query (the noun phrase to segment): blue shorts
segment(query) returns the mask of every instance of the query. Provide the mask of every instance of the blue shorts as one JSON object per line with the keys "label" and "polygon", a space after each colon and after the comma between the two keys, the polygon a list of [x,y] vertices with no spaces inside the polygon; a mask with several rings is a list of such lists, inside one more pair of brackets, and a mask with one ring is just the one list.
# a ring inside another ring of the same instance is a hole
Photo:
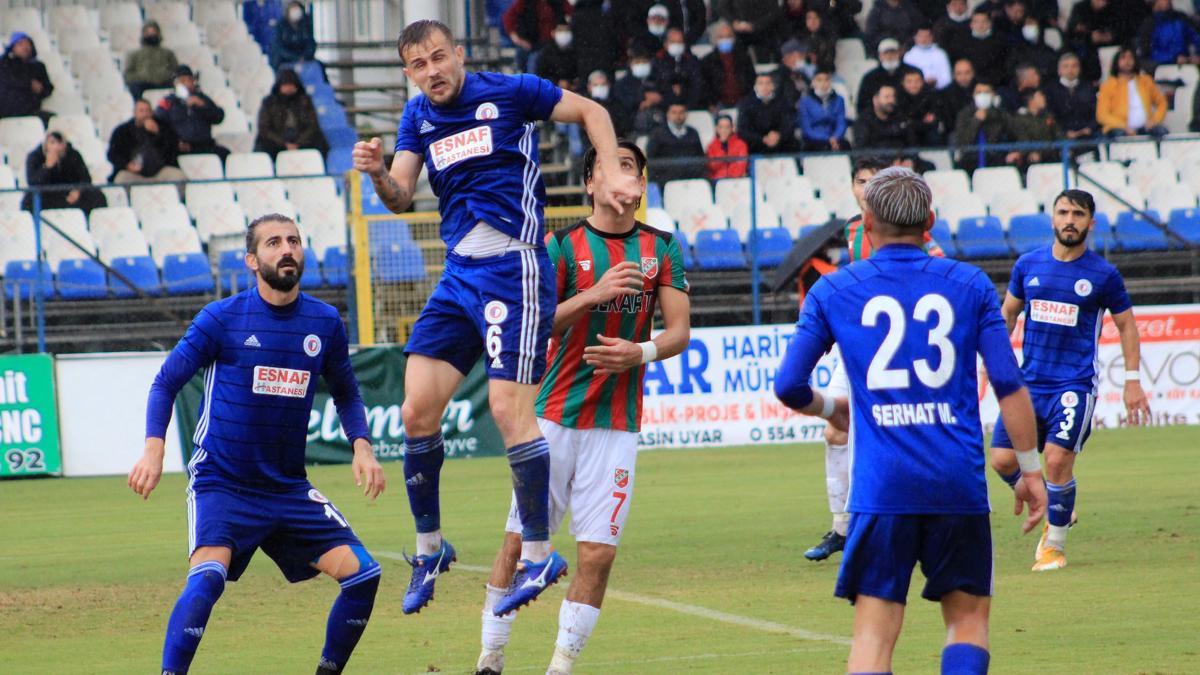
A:
{"label": "blue shorts", "polygon": [[[1081,452],[1090,433],[1095,402],[1095,397],[1091,390],[1080,388],[1058,393],[1030,393],[1037,423],[1038,450],[1042,451],[1046,443],[1051,443],[1077,453]],[[1002,419],[998,418],[993,431],[992,447],[1013,449],[1013,444],[1004,427]]]}
{"label": "blue shorts", "polygon": [[977,596],[991,596],[993,572],[992,546],[989,514],[959,515],[888,515],[852,513],[846,543],[834,594],[853,602],[861,594],[906,604],[913,568],[918,562],[927,581],[921,595],[928,600],[937,601],[950,592],[958,590]]}
{"label": "blue shorts", "polygon": [[489,378],[528,384],[539,384],[546,368],[546,357],[557,301],[555,272],[546,250],[542,248],[511,252],[488,258],[466,258],[450,252],[442,277],[414,325],[405,350],[405,354],[417,354],[447,362],[466,375],[483,354]]}
{"label": "blue shorts", "polygon": [[262,491],[239,487],[210,484],[196,488],[188,487],[189,554],[202,546],[224,546],[232,549],[232,561],[226,578],[237,581],[257,549],[261,548],[276,564],[289,582],[299,582],[316,576],[319,572],[312,565],[325,553],[341,545],[362,546],[344,517],[324,496],[309,484],[284,493]]}

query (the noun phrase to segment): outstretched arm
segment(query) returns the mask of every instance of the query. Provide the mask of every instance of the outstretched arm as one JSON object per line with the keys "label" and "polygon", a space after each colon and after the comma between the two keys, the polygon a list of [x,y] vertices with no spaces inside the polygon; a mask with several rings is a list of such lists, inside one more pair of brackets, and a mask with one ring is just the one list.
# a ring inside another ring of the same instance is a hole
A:
{"label": "outstretched arm", "polygon": [[614,128],[609,114],[599,103],[564,89],[561,100],[555,106],[549,118],[552,122],[582,124],[597,154],[596,176],[598,180],[597,200],[607,204],[620,213],[626,208],[633,206],[643,193],[636,177],[621,173],[617,152],[617,141]]}

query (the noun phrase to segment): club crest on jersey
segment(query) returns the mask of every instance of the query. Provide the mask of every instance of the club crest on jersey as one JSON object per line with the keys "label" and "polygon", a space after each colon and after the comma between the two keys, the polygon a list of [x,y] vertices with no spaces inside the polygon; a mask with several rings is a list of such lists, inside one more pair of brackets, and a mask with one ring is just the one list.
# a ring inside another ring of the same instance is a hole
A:
{"label": "club crest on jersey", "polygon": [[484,312],[485,319],[488,324],[495,325],[503,323],[506,319],[508,315],[508,311],[506,305],[502,302],[498,300],[494,300],[489,302],[485,305]]}
{"label": "club crest on jersey", "polygon": [[485,102],[477,107],[475,114],[475,119],[483,121],[498,119],[498,109],[492,102]]}
{"label": "club crest on jersey", "polygon": [[1078,394],[1073,391],[1067,391],[1062,394],[1060,401],[1064,408],[1074,408],[1079,402]]}
{"label": "club crest on jersey", "polygon": [[1092,291],[1092,285],[1090,281],[1086,279],[1080,279],[1075,282],[1074,289],[1076,294],[1082,297],[1088,296]]}
{"label": "club crest on jersey", "polygon": [[628,486],[630,475],[627,469],[617,468],[614,473],[614,482],[617,487],[624,488]]}
{"label": "club crest on jersey", "polygon": [[327,504],[330,503],[328,499],[316,489],[315,488],[308,490],[308,496],[312,501],[323,504]]}
{"label": "club crest on jersey", "polygon": [[659,270],[658,259],[655,257],[641,257],[641,270],[644,276],[648,279],[652,279],[656,278]]}
{"label": "club crest on jersey", "polygon": [[586,272],[590,271],[592,266],[592,261],[589,259],[584,259],[577,261],[579,268]]}
{"label": "club crest on jersey", "polygon": [[303,341],[303,348],[306,354],[311,357],[315,357],[320,353],[322,346],[321,338],[314,334],[308,334]]}

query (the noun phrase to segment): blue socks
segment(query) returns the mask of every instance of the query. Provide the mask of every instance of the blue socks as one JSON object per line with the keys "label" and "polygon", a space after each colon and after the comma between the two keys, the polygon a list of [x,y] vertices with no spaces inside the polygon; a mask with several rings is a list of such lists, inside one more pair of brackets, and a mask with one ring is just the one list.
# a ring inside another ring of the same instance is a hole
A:
{"label": "blue socks", "polygon": [[416,532],[421,533],[435,532],[440,528],[439,478],[444,459],[443,437],[440,431],[430,436],[405,439],[404,473],[409,502],[416,524]]}
{"label": "blue socks", "polygon": [[1076,480],[1072,479],[1064,484],[1058,484],[1047,481],[1046,486],[1048,497],[1047,519],[1051,526],[1067,527],[1070,523],[1071,515],[1074,511],[1076,492]]}
{"label": "blue socks", "polygon": [[372,611],[382,568],[372,560],[370,565],[362,568],[355,574],[339,581],[342,591],[334,602],[328,618],[326,637],[320,664],[321,672],[340,673],[344,668],[366,627]]}
{"label": "blue socks", "polygon": [[524,542],[549,541],[549,488],[550,462],[548,442],[543,438],[538,438],[531,441],[514,446],[506,451],[512,471],[513,485],[522,526],[522,538]]}
{"label": "blue socks", "polygon": [[969,643],[956,643],[948,645],[943,649],[941,663],[941,675],[985,675],[989,669],[990,653],[984,648]]}
{"label": "blue socks", "polygon": [[221,563],[214,561],[206,561],[195,566],[189,571],[186,585],[177,602],[169,619],[163,653],[162,672],[180,675],[187,673],[203,634],[212,609],[224,590],[227,571]]}

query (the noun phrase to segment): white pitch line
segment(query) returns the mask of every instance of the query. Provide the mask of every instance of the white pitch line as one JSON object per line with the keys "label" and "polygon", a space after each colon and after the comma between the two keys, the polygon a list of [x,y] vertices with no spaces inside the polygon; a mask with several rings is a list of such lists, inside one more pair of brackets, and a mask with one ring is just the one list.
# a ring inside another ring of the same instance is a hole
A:
{"label": "white pitch line", "polygon": [[[778,623],[720,611],[708,608],[609,588],[606,593],[606,597],[669,610],[684,614],[770,633],[785,635],[803,640],[825,642],[849,646],[851,642],[850,638],[837,635],[815,632]],[[478,573],[490,573],[491,568],[460,563],[455,563],[454,569]],[[403,560],[403,555],[392,552],[376,552],[379,556],[396,560]]]}
{"label": "white pitch line", "polygon": [[[734,653],[711,653],[643,658],[628,660],[603,660],[599,661],[591,660],[587,662],[588,667],[622,666],[637,665],[651,663],[663,663],[705,660],[746,658],[780,655],[794,655],[804,653],[813,653],[829,648],[817,645],[807,647],[778,650],[764,650]],[[505,672],[530,671],[544,671],[544,666],[526,665],[524,666],[506,666]]]}

